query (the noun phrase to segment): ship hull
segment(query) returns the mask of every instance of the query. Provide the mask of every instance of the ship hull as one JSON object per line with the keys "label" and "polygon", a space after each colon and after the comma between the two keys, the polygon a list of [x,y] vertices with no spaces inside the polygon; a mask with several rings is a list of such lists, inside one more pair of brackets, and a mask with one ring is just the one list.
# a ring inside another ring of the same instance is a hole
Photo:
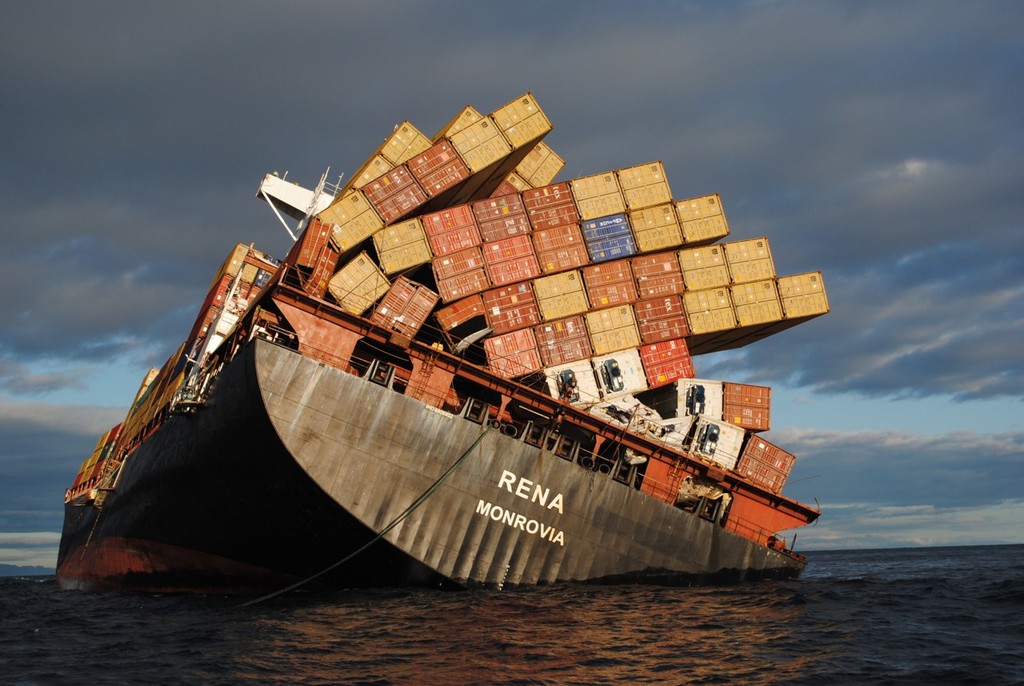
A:
{"label": "ship hull", "polygon": [[67,503],[57,576],[60,587],[88,590],[188,591],[250,594],[273,590],[317,575],[316,583],[336,587],[410,585],[452,588],[481,585],[498,587],[573,582],[656,581],[666,583],[714,583],[799,576],[803,561],[725,530],[722,526],[644,495],[638,489],[552,453],[487,424],[437,411],[414,399],[265,341],[255,340],[224,368],[206,404],[196,414],[170,417],[125,460],[116,483],[99,508],[80,499]]}

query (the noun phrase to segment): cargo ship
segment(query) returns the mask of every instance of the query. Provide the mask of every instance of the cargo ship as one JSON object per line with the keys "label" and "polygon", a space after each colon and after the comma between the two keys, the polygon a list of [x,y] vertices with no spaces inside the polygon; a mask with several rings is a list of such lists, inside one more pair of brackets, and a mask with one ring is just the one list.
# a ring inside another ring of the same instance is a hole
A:
{"label": "cargo ship", "polygon": [[766,238],[732,241],[718,194],[675,199],[659,161],[556,182],[565,161],[543,140],[553,127],[531,92],[485,115],[468,105],[431,138],[406,121],[397,126],[347,181],[307,188],[269,173],[258,190],[296,241],[281,261],[241,242],[221,265],[190,332],[164,365],[147,373],[123,421],[102,436],[68,490],[56,578],[61,589],[260,594],[309,583],[330,588],[408,585],[442,588],[534,586],[570,582],[700,584],[796,578],[806,565],[791,532],[816,520],[819,510],[781,494],[796,457],[764,437],[770,426],[770,387],[699,378],[693,364],[700,355],[747,345],[829,312],[820,271],[779,277]]}

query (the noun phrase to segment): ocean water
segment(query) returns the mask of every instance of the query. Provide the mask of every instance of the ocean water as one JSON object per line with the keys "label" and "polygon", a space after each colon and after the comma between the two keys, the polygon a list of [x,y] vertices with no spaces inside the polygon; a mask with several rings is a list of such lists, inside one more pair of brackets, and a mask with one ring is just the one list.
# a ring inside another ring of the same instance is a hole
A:
{"label": "ocean water", "polygon": [[50,577],[0,578],[0,684],[828,684],[1024,684],[1024,545],[884,550],[809,552],[809,566],[800,581],[760,583],[717,588],[577,585],[524,590],[451,592],[399,589],[292,594],[247,607],[237,598],[214,596],[139,596],[59,592]]}

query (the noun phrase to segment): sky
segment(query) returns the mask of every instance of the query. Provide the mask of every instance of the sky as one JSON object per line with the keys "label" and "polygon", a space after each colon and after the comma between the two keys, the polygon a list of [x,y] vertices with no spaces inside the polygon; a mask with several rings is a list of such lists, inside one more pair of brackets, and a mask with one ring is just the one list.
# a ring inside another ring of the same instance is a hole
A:
{"label": "sky", "polygon": [[719,193],[732,231],[729,240],[768,236],[778,274],[823,271],[832,312],[738,351],[696,357],[697,376],[772,386],[772,441],[798,456],[786,494],[822,508],[821,520],[798,532],[797,550],[1024,542],[1024,39],[1024,4],[1017,2],[811,2],[756,0],[745,2],[479,2],[374,0],[342,2],[42,2],[7,4],[0,32],[0,416],[0,563],[54,566],[62,522],[64,493],[101,433],[121,421],[147,369],[161,365],[184,339],[218,266],[238,241],[283,258],[291,238],[255,192],[264,174],[275,170],[310,188],[329,167],[331,178],[354,172],[402,120],[431,135],[469,103],[487,113],[531,91],[555,127],[545,140],[567,162],[557,181],[660,160],[676,199]]}

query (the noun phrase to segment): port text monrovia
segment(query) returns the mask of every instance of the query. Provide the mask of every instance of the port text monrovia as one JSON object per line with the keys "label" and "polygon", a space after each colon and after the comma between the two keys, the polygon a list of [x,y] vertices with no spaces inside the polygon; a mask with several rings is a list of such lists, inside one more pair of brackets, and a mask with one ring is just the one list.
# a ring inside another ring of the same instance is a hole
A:
{"label": "port text monrovia", "polygon": [[[565,546],[564,532],[553,527],[511,510],[480,499],[475,512],[481,514],[496,522],[502,522],[507,526],[520,529],[530,534],[539,536],[551,542]],[[521,478],[505,469],[497,485],[518,497],[540,504],[550,510],[555,509],[559,514],[563,513],[564,496],[556,492],[552,498],[550,490],[525,478]]]}

